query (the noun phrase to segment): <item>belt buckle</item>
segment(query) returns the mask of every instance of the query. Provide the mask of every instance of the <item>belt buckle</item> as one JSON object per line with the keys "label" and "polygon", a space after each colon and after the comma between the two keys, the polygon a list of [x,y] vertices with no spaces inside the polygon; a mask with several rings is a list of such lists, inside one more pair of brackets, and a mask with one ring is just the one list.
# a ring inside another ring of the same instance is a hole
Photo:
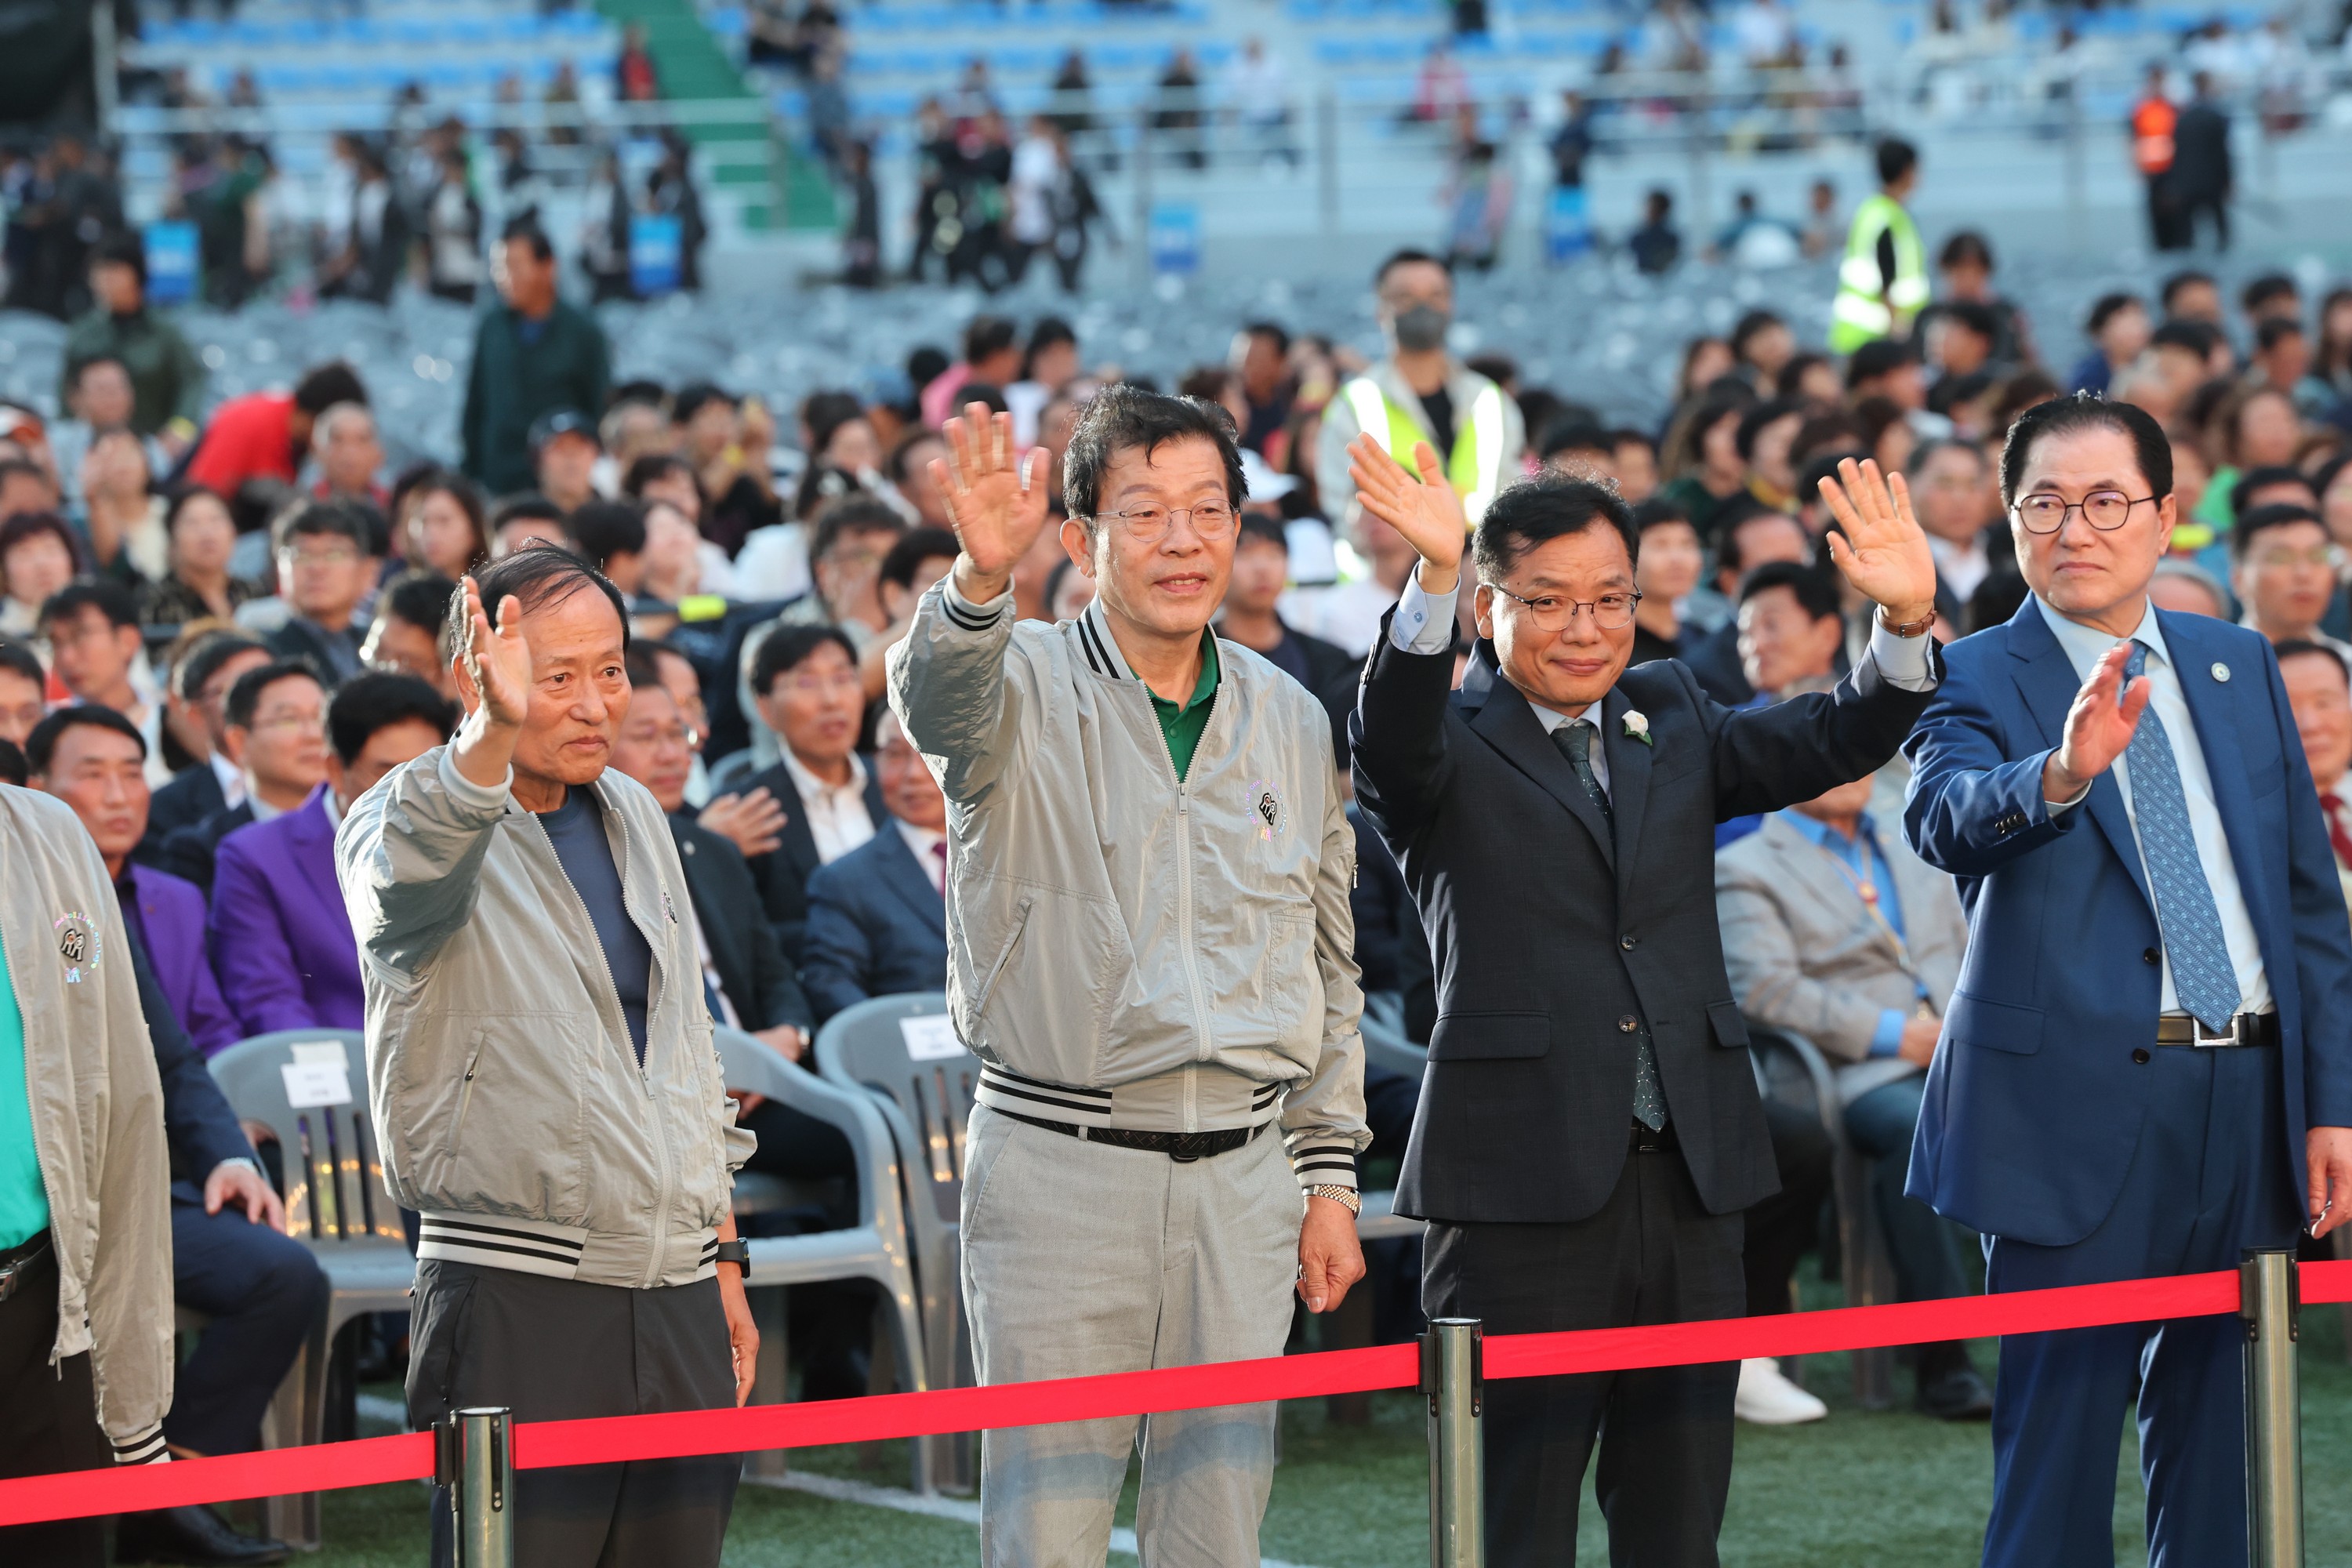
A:
{"label": "belt buckle", "polygon": [[2200,1019],[2191,1016],[2192,1030],[2192,1044],[2199,1048],[2210,1048],[2240,1046],[2243,1043],[2242,1033],[2246,1014],[2232,1014],[2230,1028],[2226,1033],[2209,1033]]}
{"label": "belt buckle", "polygon": [[1196,1131],[1176,1133],[1168,1152],[1173,1163],[1195,1163],[1205,1155],[1208,1134]]}

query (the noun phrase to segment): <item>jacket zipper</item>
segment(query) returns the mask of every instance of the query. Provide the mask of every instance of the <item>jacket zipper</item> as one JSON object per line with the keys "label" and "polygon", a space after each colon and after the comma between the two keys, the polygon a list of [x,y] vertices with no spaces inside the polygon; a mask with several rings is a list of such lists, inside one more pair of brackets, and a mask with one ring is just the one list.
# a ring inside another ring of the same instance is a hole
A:
{"label": "jacket zipper", "polygon": [[[1197,1131],[1196,1064],[1213,1058],[1214,1047],[1209,1026],[1209,1011],[1198,968],[1194,913],[1193,861],[1188,776],[1176,779],[1179,811],[1179,911],[1180,950],[1193,1012],[1196,1041],[1194,1064],[1187,1064],[1183,1097],[1183,1131]],[[1192,761],[1197,763],[1217,715],[1216,692],[1213,691],[1202,734],[1194,748]],[[1173,756],[1169,756],[1170,772],[1174,773]],[[1166,754],[1165,735],[1161,751]],[[1157,726],[1156,710],[1152,716]]]}
{"label": "jacket zipper", "polygon": [[[36,1128],[36,1163],[51,1218],[51,1251],[58,1256],[62,1279],[66,1261],[55,1233],[59,1208],[47,1166],[37,1157],[39,1141]],[[29,1031],[19,1031],[26,1035],[22,1052],[28,1115],[40,1104],[33,1077],[33,1063]],[[21,1023],[23,1016],[22,993],[15,984],[13,966],[9,963],[5,931],[0,931],[0,973],[5,973],[10,994],[17,999]],[[62,1339],[62,1331],[53,1337],[47,1363],[54,1369],[61,1367],[57,1347]],[[93,1340],[91,1369],[102,1394],[103,1381],[100,1374],[100,1361]],[[86,1307],[88,1281],[84,1281]]]}

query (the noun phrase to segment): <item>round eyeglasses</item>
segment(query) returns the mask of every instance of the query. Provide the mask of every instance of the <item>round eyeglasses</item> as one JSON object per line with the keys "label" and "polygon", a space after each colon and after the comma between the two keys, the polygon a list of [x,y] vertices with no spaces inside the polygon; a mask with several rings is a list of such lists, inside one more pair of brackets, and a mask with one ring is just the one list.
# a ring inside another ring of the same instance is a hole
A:
{"label": "round eyeglasses", "polygon": [[2078,511],[2094,529],[2108,531],[2122,527],[2136,506],[2156,500],[2154,495],[2133,499],[2121,490],[2103,489],[2090,492],[2079,502],[2069,503],[2056,494],[2038,493],[2020,498],[2011,507],[2011,514],[2028,532],[2045,535],[2059,532],[2071,514]]}

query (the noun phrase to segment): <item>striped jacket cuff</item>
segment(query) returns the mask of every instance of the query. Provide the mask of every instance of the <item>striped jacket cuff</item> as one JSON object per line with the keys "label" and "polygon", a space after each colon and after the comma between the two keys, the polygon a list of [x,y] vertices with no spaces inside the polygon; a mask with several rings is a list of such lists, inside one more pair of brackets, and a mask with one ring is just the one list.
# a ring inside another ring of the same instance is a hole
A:
{"label": "striped jacket cuff", "polygon": [[124,1439],[110,1439],[115,1462],[119,1465],[137,1465],[167,1462],[171,1457],[159,1422]]}
{"label": "striped jacket cuff", "polygon": [[1328,1134],[1305,1132],[1287,1135],[1286,1143],[1297,1178],[1303,1190],[1320,1185],[1336,1185],[1356,1190],[1359,1186],[1355,1149],[1351,1143],[1332,1141]]}
{"label": "striped jacket cuff", "polygon": [[983,605],[974,605],[958,591],[951,576],[942,582],[941,607],[950,621],[961,629],[975,632],[987,631],[1012,610],[1013,596],[1010,589]]}

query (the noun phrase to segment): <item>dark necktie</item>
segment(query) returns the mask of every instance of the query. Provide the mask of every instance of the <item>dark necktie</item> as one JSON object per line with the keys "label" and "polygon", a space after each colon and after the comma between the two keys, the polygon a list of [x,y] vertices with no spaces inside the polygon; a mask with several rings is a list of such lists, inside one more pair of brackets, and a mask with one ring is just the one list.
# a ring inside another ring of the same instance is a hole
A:
{"label": "dark necktie", "polygon": [[2319,796],[2327,826],[2331,844],[2340,867],[2352,868],[2352,835],[2347,835],[2342,817],[2344,801],[2333,792],[2323,792]]}
{"label": "dark necktie", "polygon": [[[2156,910],[2179,1006],[2214,1031],[2227,1030],[2242,1000],[2214,897],[2194,837],[2176,756],[2163,722],[2152,707],[2144,712],[2126,752],[2133,816],[2156,904]],[[2126,666],[2126,680],[2143,674],[2147,648],[2136,644]]]}
{"label": "dark necktie", "polygon": [[[1613,809],[1593,770],[1591,752],[1599,737],[1593,725],[1586,720],[1574,720],[1554,730],[1551,740],[1571,764],[1585,793],[1597,807],[1613,839]],[[1654,1131],[1663,1128],[1668,1116],[1651,1038],[1644,1025],[1636,1033],[1636,1078],[1633,1107],[1633,1117]]]}

